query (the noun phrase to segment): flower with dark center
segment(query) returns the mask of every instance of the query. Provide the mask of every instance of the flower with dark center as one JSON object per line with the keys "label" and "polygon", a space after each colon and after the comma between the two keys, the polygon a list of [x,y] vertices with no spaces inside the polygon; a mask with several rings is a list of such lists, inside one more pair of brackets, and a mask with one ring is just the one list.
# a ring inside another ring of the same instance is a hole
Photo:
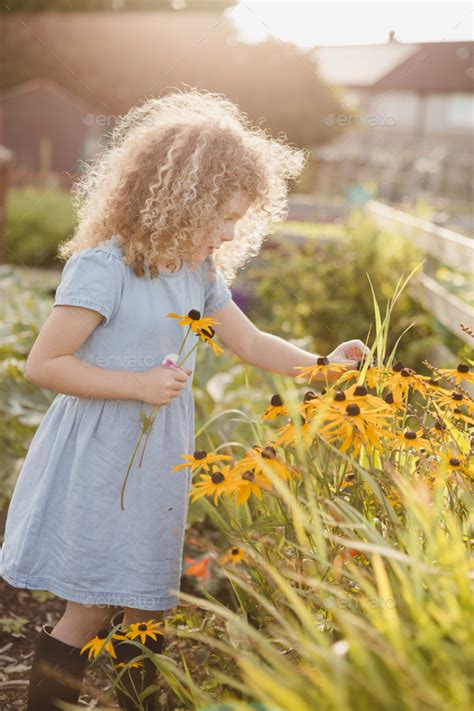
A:
{"label": "flower with dark center", "polygon": [[317,360],[316,364],[320,366],[324,366],[329,364],[329,361],[327,357],[318,357]]}
{"label": "flower with dark center", "polygon": [[208,472],[210,469],[209,465],[221,461],[228,461],[233,458],[229,455],[209,453],[202,449],[198,449],[191,455],[185,454],[179,455],[186,460],[184,463],[176,465],[171,468],[173,472],[190,467],[192,472],[193,472],[199,469],[203,469]]}
{"label": "flower with dark center", "polygon": [[346,411],[347,415],[351,416],[355,416],[359,415],[361,411],[359,406],[355,403],[351,403],[346,407]]}
{"label": "flower with dark center", "polygon": [[468,365],[464,363],[460,363],[457,367],[457,371],[460,373],[468,373],[469,371],[469,367]]}
{"label": "flower with dark center", "polygon": [[213,484],[218,484],[222,482],[225,478],[221,471],[216,471],[212,473],[211,478]]}
{"label": "flower with dark center", "polygon": [[346,396],[344,392],[340,390],[338,390],[335,394],[334,399],[335,401],[340,402],[344,401],[346,400]]}
{"label": "flower with dark center", "polygon": [[388,404],[390,405],[394,403],[393,393],[389,392],[384,396],[384,401]]}
{"label": "flower with dark center", "polygon": [[310,390],[306,392],[303,398],[303,402],[307,402],[317,398],[318,397],[316,393],[313,391]]}
{"label": "flower with dark center", "polygon": [[450,466],[457,467],[458,467],[461,465],[461,461],[457,458],[455,457],[451,457],[449,460],[449,462]]}
{"label": "flower with dark center", "polygon": [[108,631],[105,629],[103,628],[98,631],[97,636],[99,639],[103,639],[107,638],[108,635]]}
{"label": "flower with dark center", "polygon": [[246,480],[247,481],[253,481],[255,478],[255,474],[253,470],[246,470],[242,475],[242,479]]}
{"label": "flower with dark center", "polygon": [[278,394],[274,394],[271,399],[271,405],[277,407],[277,406],[281,406],[283,405],[283,401],[280,395]]}
{"label": "flower with dark center", "polygon": [[231,550],[231,554],[234,556],[239,554],[239,548],[237,547],[233,547]]}
{"label": "flower with dark center", "polygon": [[366,387],[362,385],[360,385],[356,387],[353,394],[355,395],[353,396],[366,396],[368,393],[368,391]]}
{"label": "flower with dark center", "polygon": [[267,446],[261,451],[261,456],[264,458],[272,459],[276,458],[276,450],[271,446]]}
{"label": "flower with dark center", "polygon": [[[209,327],[201,329],[201,333],[205,335],[207,338],[211,339],[213,338],[215,334],[215,330],[210,326]],[[195,334],[198,335],[200,334]]]}
{"label": "flower with dark center", "polygon": [[402,361],[398,361],[392,366],[392,370],[396,372],[401,372],[405,367],[405,366]]}
{"label": "flower with dark center", "polygon": [[148,628],[146,624],[144,623],[142,623],[138,625],[138,630],[143,631],[147,630]]}
{"label": "flower with dark center", "polygon": [[403,368],[400,372],[403,377],[409,377],[415,373],[415,371],[409,368]]}
{"label": "flower with dark center", "polygon": [[201,316],[200,312],[199,311],[195,309],[191,309],[188,313],[188,317],[192,320],[200,320]]}
{"label": "flower with dark center", "polygon": [[415,440],[417,436],[415,432],[411,431],[406,431],[404,434],[404,438],[408,440]]}

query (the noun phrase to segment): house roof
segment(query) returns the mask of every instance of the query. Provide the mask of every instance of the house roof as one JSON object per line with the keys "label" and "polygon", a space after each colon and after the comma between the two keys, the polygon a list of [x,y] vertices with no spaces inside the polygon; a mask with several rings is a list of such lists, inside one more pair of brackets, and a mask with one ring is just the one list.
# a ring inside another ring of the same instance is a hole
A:
{"label": "house roof", "polygon": [[397,41],[390,41],[385,44],[350,46],[317,47],[313,52],[320,74],[328,83],[349,88],[368,88],[379,91],[401,90],[436,93],[449,92],[473,92],[474,69],[472,58],[473,41],[414,43],[401,43]]}
{"label": "house roof", "polygon": [[91,110],[92,106],[91,104],[56,82],[48,79],[39,78],[26,81],[8,88],[0,92],[0,102],[6,101],[12,98],[40,91],[54,93],[70,103],[75,103],[82,110],[86,109]]}
{"label": "house roof", "polygon": [[458,42],[443,42],[421,43],[414,54],[407,58],[375,83],[371,88],[378,91],[387,91],[394,90],[436,93],[451,92],[473,92],[474,68],[472,58],[473,41],[460,41]]}
{"label": "house roof", "polygon": [[418,45],[401,43],[396,41],[379,44],[371,44],[350,46],[346,45],[317,47],[313,51],[319,75],[328,83],[332,85],[355,88],[369,87],[416,52]]}

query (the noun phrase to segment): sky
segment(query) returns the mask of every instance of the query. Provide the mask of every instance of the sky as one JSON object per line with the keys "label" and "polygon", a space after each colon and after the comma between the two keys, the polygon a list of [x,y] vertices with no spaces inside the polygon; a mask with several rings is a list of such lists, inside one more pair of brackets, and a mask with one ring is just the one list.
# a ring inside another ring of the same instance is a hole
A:
{"label": "sky", "polygon": [[390,31],[395,31],[396,39],[401,42],[419,42],[473,40],[474,6],[469,2],[433,2],[429,0],[419,0],[415,3],[408,0],[373,0],[369,2],[361,2],[357,0],[341,0],[321,1],[317,0],[276,2],[272,0],[260,0],[254,3],[243,0],[225,13],[232,18],[243,41],[251,43],[262,41],[269,36],[275,36],[284,41],[295,43],[303,48],[326,45],[386,43]]}

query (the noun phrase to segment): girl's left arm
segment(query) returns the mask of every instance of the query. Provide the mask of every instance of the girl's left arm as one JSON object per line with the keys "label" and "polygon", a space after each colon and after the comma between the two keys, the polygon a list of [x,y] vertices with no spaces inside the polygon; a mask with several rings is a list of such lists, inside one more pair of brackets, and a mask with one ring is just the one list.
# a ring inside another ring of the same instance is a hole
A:
{"label": "girl's left arm", "polygon": [[[220,323],[213,327],[220,341],[245,362],[268,371],[298,378],[299,372],[292,366],[309,366],[317,364],[318,355],[304,350],[275,335],[261,331],[254,325],[234,302],[230,299],[225,306],[210,316]],[[325,380],[318,375],[317,380]]]}

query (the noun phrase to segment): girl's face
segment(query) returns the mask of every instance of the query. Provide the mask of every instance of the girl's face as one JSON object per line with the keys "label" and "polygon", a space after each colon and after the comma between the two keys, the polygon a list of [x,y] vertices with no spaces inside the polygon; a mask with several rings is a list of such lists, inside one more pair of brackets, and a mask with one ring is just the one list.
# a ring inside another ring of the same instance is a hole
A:
{"label": "girl's face", "polygon": [[201,262],[212,254],[225,242],[233,240],[234,236],[235,225],[244,215],[250,206],[250,201],[239,190],[228,203],[223,214],[223,219],[222,228],[210,238],[202,247],[200,251]]}

